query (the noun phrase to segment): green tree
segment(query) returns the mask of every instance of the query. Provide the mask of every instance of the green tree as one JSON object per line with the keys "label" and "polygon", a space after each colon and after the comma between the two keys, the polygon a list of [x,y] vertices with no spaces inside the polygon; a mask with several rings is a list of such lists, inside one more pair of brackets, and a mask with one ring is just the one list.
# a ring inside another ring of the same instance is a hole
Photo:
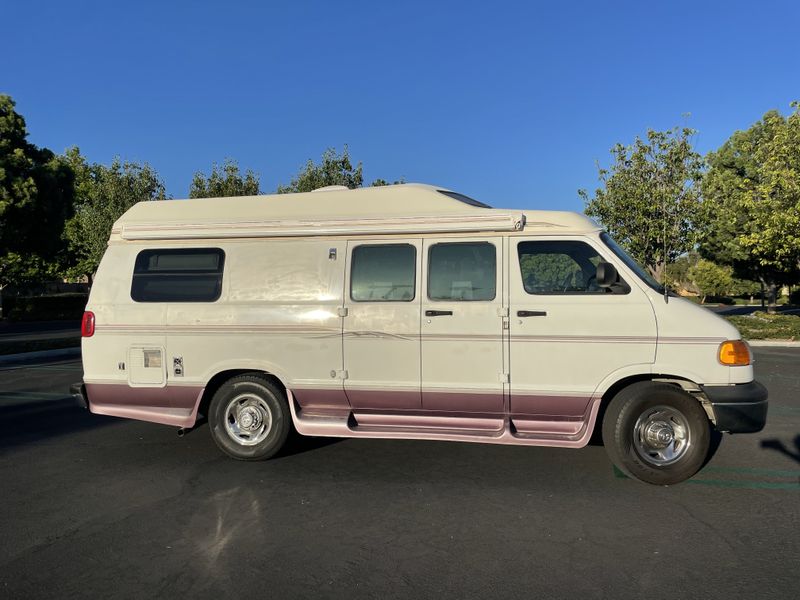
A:
{"label": "green tree", "polygon": [[760,282],[744,279],[734,277],[733,284],[730,291],[734,296],[748,296],[751,303],[754,299],[755,295],[760,292]]}
{"label": "green tree", "polygon": [[559,290],[571,285],[584,286],[583,273],[579,265],[569,256],[565,254],[549,253],[524,254],[520,260],[520,268],[526,289],[549,292],[553,290]]}
{"label": "green tree", "polygon": [[107,245],[113,223],[138,201],[166,199],[164,185],[150,165],[124,161],[116,157],[110,166],[88,163],[76,146],[66,151],[65,158],[75,174],[76,207],[75,214],[66,224],[65,233],[75,262],[71,270],[72,276],[87,276],[91,282]]}
{"label": "green tree", "polygon": [[320,162],[316,163],[309,159],[306,164],[288,185],[278,185],[277,193],[309,192],[322,187],[340,185],[353,189],[361,187],[363,183],[363,168],[361,162],[354,166],[351,160],[347,145],[339,156],[334,148],[327,149],[323,154]]}
{"label": "green tree", "polygon": [[693,148],[691,138],[695,131],[687,128],[675,128],[667,131],[647,131],[646,139],[636,138],[632,145],[616,144],[611,151],[614,161],[610,169],[599,168],[599,178],[602,186],[595,191],[594,197],[590,198],[586,190],[579,190],[579,195],[584,201],[586,214],[598,219],[609,232],[628,252],[657,278],[663,282],[665,264],[693,248],[702,216],[698,182],[702,175],[703,159]]}
{"label": "green tree", "polygon": [[721,295],[729,292],[734,283],[732,267],[726,266],[721,266],[705,259],[701,259],[688,269],[688,278],[695,285],[699,292],[702,304],[709,295]]}
{"label": "green tree", "polygon": [[15,104],[9,95],[0,95],[0,289],[10,283],[24,284],[56,277],[64,267],[65,247],[62,235],[65,220],[73,214],[73,174],[65,162],[48,149],[38,147],[28,142],[25,120],[15,109]]}
{"label": "green tree", "polygon": [[746,131],[737,131],[715,152],[708,154],[709,169],[703,180],[703,194],[708,226],[700,241],[700,251],[704,256],[733,267],[738,277],[759,280],[767,288],[770,310],[774,310],[778,285],[796,283],[800,278],[800,105],[793,103],[794,112],[787,118],[776,111],[770,111]]}
{"label": "green tree", "polygon": [[699,293],[689,276],[689,269],[696,264],[700,258],[699,253],[692,251],[679,257],[667,265],[666,272],[667,279],[674,288],[680,290],[684,290],[688,292]]}
{"label": "green tree", "polygon": [[404,178],[390,182],[382,178],[378,178],[373,181],[370,185],[372,187],[378,187],[394,185],[398,185],[406,183]]}
{"label": "green tree", "polygon": [[256,174],[249,169],[242,175],[236,162],[230,159],[226,159],[221,167],[214,162],[210,173],[207,178],[203,172],[196,172],[190,186],[189,197],[194,198],[225,197],[257,195],[261,193],[259,180]]}

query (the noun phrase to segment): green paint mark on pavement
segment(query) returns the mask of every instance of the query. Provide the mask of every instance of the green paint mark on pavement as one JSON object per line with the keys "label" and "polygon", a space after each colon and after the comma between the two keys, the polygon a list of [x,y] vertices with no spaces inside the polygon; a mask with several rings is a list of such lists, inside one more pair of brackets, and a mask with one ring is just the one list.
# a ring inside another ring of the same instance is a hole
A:
{"label": "green paint mark on pavement", "polygon": [[800,491],[800,482],[771,482],[749,481],[719,480],[691,479],[684,482],[690,484],[696,484],[727,488],[762,489],[793,490]]}
{"label": "green paint mark on pavement", "polygon": [[[689,479],[684,483],[725,488],[755,489],[792,490],[800,491],[800,471],[767,469],[746,467],[707,467],[697,474],[701,477],[703,473],[736,474],[748,475],[777,478],[795,478],[797,481],[785,481],[781,482],[769,481],[754,481],[730,479],[709,479],[697,478]],[[615,478],[622,479],[631,479],[615,465],[613,465],[613,473]]]}
{"label": "green paint mark on pavement", "polygon": [[788,470],[779,470],[748,467],[728,467],[710,466],[703,469],[700,473],[711,473],[715,472],[724,473],[733,473],[752,474],[779,477],[796,477],[800,478],[800,470],[796,471]]}

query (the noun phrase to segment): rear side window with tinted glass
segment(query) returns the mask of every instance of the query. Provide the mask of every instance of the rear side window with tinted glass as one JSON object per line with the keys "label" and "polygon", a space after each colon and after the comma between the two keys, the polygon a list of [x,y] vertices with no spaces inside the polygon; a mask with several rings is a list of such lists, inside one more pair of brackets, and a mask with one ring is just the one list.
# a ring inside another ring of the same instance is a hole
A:
{"label": "rear side window with tinted glass", "polygon": [[192,248],[190,249],[158,249],[141,251],[136,259],[131,290],[132,300],[139,302],[213,302],[220,298],[225,254],[219,248]]}
{"label": "rear side window with tinted glass", "polygon": [[457,242],[459,243],[437,243],[429,249],[428,296],[430,300],[465,301],[489,301],[494,299],[496,294],[496,255],[495,246],[489,243]]}

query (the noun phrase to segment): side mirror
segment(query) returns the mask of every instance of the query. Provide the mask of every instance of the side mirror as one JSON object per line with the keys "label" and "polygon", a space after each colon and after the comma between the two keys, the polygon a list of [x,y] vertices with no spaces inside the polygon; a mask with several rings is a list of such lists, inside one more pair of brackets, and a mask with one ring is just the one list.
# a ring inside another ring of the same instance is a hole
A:
{"label": "side mirror", "polygon": [[618,274],[616,268],[610,263],[601,261],[597,266],[596,275],[596,281],[598,286],[602,288],[609,288],[618,282]]}

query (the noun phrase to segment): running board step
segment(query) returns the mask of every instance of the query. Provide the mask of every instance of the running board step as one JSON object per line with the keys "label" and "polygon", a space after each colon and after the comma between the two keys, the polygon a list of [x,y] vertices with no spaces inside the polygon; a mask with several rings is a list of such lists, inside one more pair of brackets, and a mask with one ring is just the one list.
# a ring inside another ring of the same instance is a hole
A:
{"label": "running board step", "polygon": [[478,418],[461,416],[457,417],[443,416],[430,416],[395,414],[379,414],[354,412],[350,428],[362,430],[373,430],[436,431],[458,433],[469,435],[501,435],[505,428],[505,422],[503,418]]}

